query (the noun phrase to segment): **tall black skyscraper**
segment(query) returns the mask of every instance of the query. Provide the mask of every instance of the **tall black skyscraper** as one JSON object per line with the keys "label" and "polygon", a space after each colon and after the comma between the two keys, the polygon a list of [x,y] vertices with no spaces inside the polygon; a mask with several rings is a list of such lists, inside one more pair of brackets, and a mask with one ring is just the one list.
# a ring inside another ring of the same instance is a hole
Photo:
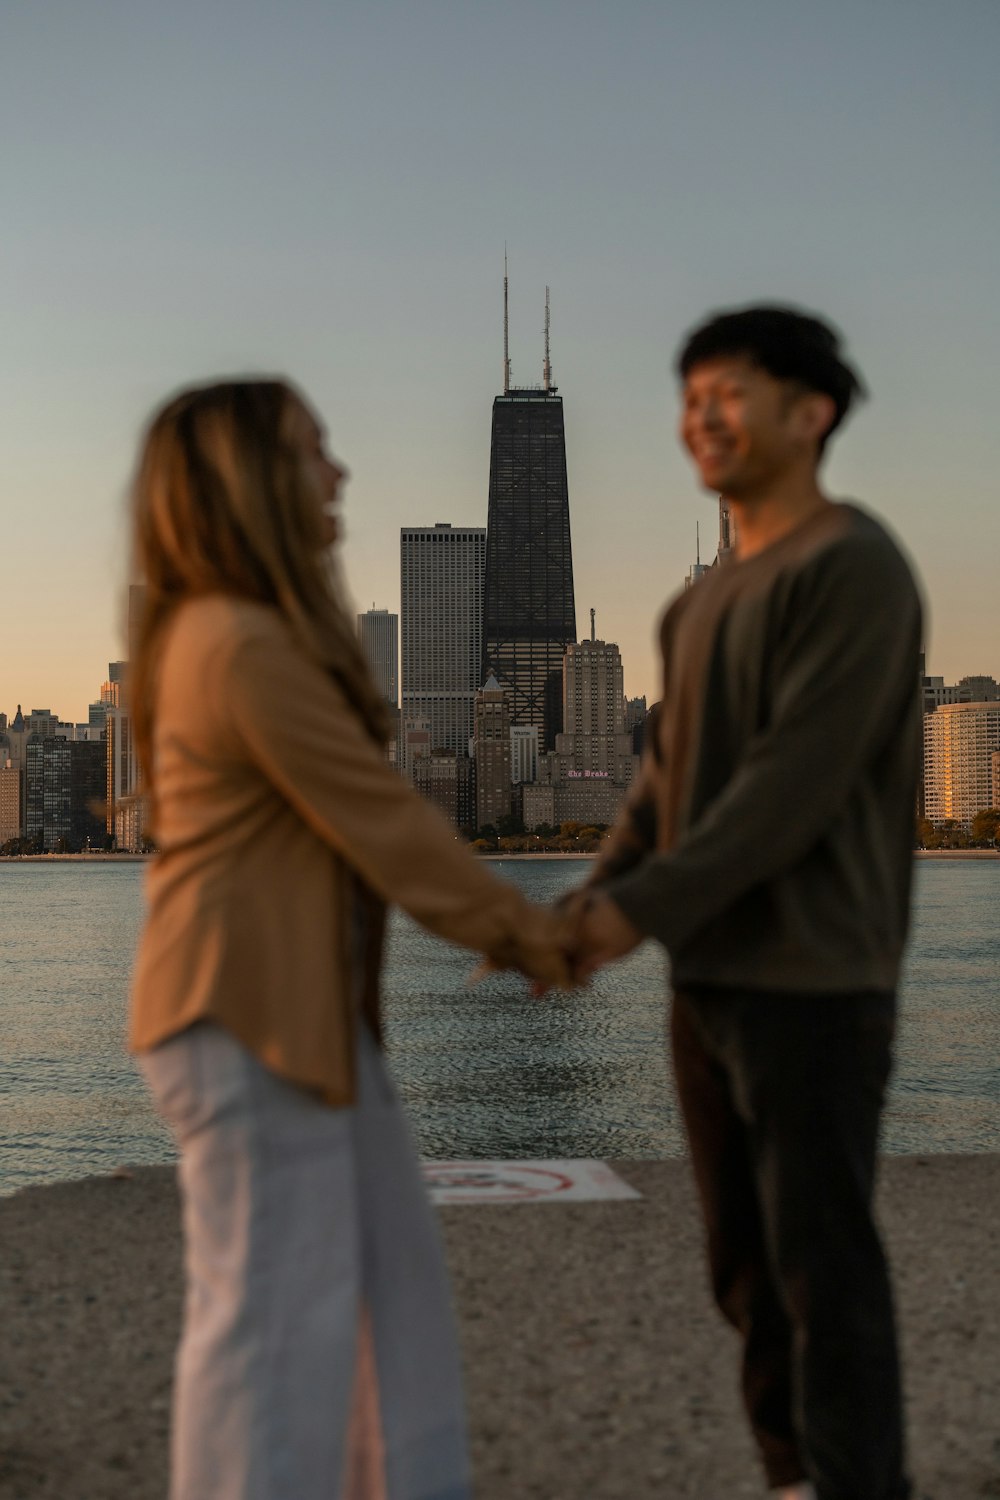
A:
{"label": "tall black skyscraper", "polygon": [[504,281],[504,391],[493,404],[483,625],[483,675],[493,672],[508,697],[512,725],[536,725],[544,750],[553,748],[555,734],[561,731],[562,661],[567,645],[576,640],[576,629],[563,405],[551,378],[548,343],[548,290],[546,294],[546,332],[542,387],[511,388],[507,333],[507,277]]}

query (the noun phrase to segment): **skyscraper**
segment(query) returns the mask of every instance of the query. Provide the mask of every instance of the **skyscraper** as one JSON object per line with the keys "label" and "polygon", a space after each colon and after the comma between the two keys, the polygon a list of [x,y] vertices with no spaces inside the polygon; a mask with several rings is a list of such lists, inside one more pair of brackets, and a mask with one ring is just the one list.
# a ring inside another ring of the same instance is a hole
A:
{"label": "skyscraper", "polygon": [[498,828],[500,819],[509,817],[511,812],[511,746],[509,712],[505,695],[495,677],[490,676],[476,698],[474,748],[476,771],[476,825],[481,828],[490,825]]}
{"label": "skyscraper", "polygon": [[625,732],[625,708],[622,661],[618,645],[593,638],[567,646],[563,667],[564,711],[564,732],[576,736],[605,737],[619,735]]}
{"label": "skyscraper", "polygon": [[617,644],[591,638],[568,646],[563,665],[563,709],[565,730],[556,738],[556,759],[561,777],[605,777],[622,787],[632,782],[636,769],[631,733],[626,729],[622,660]]}
{"label": "skyscraper", "polygon": [[70,848],[75,851],[104,847],[105,821],[104,811],[106,784],[106,746],[99,739],[70,742]]}
{"label": "skyscraper", "polygon": [[415,759],[410,769],[411,778],[416,789],[443,813],[456,828],[470,832],[475,824],[475,812],[473,763],[469,756],[449,754],[421,756]]}
{"label": "skyscraper", "polygon": [[562,658],[568,644],[576,640],[576,629],[563,404],[552,382],[548,350],[548,297],[546,293],[546,339],[541,388],[518,388],[510,386],[510,362],[507,356],[507,277],[504,281],[504,392],[494,399],[492,421],[483,634],[482,678],[495,674],[508,699],[512,725],[536,725],[543,750],[550,750],[561,727]]}
{"label": "skyscraper", "polygon": [[0,751],[0,846],[20,837],[23,825],[23,777],[20,768],[13,765],[6,751]]}
{"label": "skyscraper", "polygon": [[114,841],[119,851],[139,852],[143,842],[143,805],[139,796],[140,780],[132,717],[127,708],[120,707],[115,703],[109,707],[106,723],[106,832]]}
{"label": "skyscraper", "polygon": [[538,728],[529,725],[511,726],[510,732],[511,746],[511,783],[516,784],[533,781],[537,778],[539,747]]}
{"label": "skyscraper", "polygon": [[398,707],[398,616],[385,609],[377,609],[373,606],[371,610],[357,616],[358,637],[378,690],[387,704]]}
{"label": "skyscraper", "polygon": [[720,561],[736,548],[737,538],[736,522],[729,501],[721,494],[718,501],[719,521],[719,540],[717,557],[716,562]]}
{"label": "skyscraper", "polygon": [[689,589],[701,577],[711,569],[711,564],[702,564],[700,558],[700,525],[696,523],[696,562],[691,565],[685,579],[684,589]]}
{"label": "skyscraper", "polygon": [[561,824],[570,820],[605,825],[614,822],[639,767],[638,757],[633,753],[631,733],[626,729],[621,655],[617,644],[593,638],[569,645],[564,659],[562,676],[564,731],[556,735],[554,751],[539,757],[537,783],[524,785],[521,790],[524,823],[529,830],[540,823]]}
{"label": "skyscraper", "polygon": [[923,762],[925,814],[933,823],[953,819],[968,826],[977,813],[992,806],[995,793],[992,756],[1000,747],[1000,703],[986,701],[944,704],[924,715],[924,753]]}
{"label": "skyscraper", "polygon": [[426,720],[432,752],[442,750],[467,758],[473,730],[475,695],[481,680],[483,587],[486,547],[485,528],[440,525],[401,529],[402,721]]}
{"label": "skyscraper", "polygon": [[25,819],[27,837],[41,839],[40,847],[47,851],[68,848],[71,832],[71,745],[65,738],[36,732],[30,735],[26,746]]}

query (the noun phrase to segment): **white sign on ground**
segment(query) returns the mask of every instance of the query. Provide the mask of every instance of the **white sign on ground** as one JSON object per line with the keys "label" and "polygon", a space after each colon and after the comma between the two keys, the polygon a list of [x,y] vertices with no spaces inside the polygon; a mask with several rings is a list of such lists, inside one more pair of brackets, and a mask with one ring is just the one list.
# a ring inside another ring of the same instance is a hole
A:
{"label": "white sign on ground", "polygon": [[642,1196],[604,1162],[595,1160],[534,1160],[528,1161],[426,1161],[422,1164],[423,1176],[436,1205],[529,1202],[571,1202],[638,1199]]}

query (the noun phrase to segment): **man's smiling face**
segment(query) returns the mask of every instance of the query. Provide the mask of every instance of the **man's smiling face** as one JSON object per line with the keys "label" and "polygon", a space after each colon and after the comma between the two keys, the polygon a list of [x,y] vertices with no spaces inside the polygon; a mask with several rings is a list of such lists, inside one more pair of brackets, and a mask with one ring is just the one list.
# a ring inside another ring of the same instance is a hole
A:
{"label": "man's smiling face", "polygon": [[706,490],[735,498],[761,489],[804,460],[815,461],[818,439],[832,415],[825,412],[830,399],[788,381],[777,380],[743,355],[716,358],[694,366],[683,383],[680,438],[693,459]]}

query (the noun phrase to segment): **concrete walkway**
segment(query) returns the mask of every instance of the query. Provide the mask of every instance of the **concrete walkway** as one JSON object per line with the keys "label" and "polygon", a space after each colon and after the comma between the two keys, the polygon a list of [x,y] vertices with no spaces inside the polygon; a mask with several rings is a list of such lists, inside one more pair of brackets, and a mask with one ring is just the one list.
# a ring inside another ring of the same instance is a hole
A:
{"label": "concrete walkway", "polygon": [[[478,1500],[724,1500],[765,1494],[736,1401],[735,1343],[708,1303],[687,1165],[675,1161],[614,1164],[645,1195],[640,1202],[458,1206],[441,1211],[462,1323]],[[27,1190],[0,1203],[0,1500],[163,1500],[171,1355],[179,1317],[180,1272],[176,1198],[168,1169],[137,1169],[131,1179],[100,1179]],[[882,1214],[896,1267],[904,1337],[912,1451],[919,1495],[939,1500],[986,1500],[1000,1495],[1000,1157],[889,1158],[882,1177]]]}

